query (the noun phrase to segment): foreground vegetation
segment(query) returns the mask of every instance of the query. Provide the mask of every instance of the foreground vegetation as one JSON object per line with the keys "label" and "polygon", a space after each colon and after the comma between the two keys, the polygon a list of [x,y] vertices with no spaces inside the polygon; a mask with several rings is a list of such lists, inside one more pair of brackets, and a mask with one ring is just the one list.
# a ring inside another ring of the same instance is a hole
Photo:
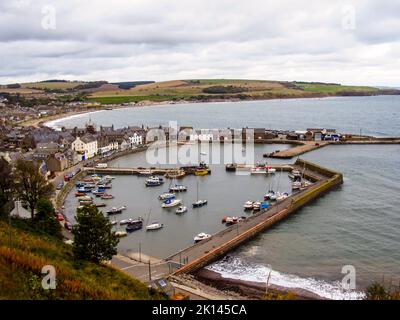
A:
{"label": "foreground vegetation", "polygon": [[[110,266],[74,259],[71,247],[58,239],[41,232],[34,227],[29,220],[12,219],[12,225],[11,230],[5,221],[0,221],[0,299],[160,299],[164,298],[161,294],[149,289],[142,283],[118,271]],[[46,265],[51,265],[55,267],[56,273],[56,290],[46,290],[42,288],[42,268]]]}

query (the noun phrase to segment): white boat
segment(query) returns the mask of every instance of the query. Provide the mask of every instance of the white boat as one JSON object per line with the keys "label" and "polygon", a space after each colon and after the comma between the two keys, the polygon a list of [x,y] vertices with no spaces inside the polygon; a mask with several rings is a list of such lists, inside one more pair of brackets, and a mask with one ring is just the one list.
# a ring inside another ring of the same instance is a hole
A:
{"label": "white boat", "polygon": [[152,176],[146,180],[145,183],[146,186],[149,187],[159,186],[164,183],[164,179],[160,177],[156,176]]}
{"label": "white boat", "polygon": [[278,193],[278,194],[276,198],[276,199],[278,202],[281,201],[285,200],[288,196],[289,198],[289,194],[285,192],[283,193]]}
{"label": "white boat", "polygon": [[174,199],[175,198],[175,194],[167,192],[162,194],[161,193],[158,197],[160,201],[161,200]]}
{"label": "white boat", "polygon": [[115,179],[115,177],[108,175],[107,175],[103,177],[105,178],[103,179],[110,180]]}
{"label": "white boat", "polygon": [[110,221],[111,223],[111,225],[116,225],[117,223],[117,221],[113,220],[115,221]]}
{"label": "white boat", "polygon": [[162,228],[163,226],[164,225],[158,222],[153,222],[153,223],[147,226],[146,225],[146,230],[157,230]]}
{"label": "white boat", "polygon": [[181,204],[182,200],[180,199],[168,199],[164,201],[161,206],[163,207],[161,208],[168,208],[177,206],[177,205]]}
{"label": "white boat", "polygon": [[196,243],[203,240],[208,239],[212,236],[209,234],[203,233],[199,233],[198,235],[194,237],[194,240]]}
{"label": "white boat", "polygon": [[244,205],[244,209],[246,210],[250,210],[253,209],[253,203],[255,202],[251,201],[246,201]]}
{"label": "white boat", "polygon": [[183,213],[187,211],[187,207],[185,206],[180,206],[176,209],[176,213],[179,214]]}
{"label": "white boat", "polygon": [[272,174],[276,173],[276,169],[271,167],[272,166],[266,166],[266,174]]}
{"label": "white boat", "polygon": [[274,199],[270,198],[275,196],[275,192],[273,190],[269,190],[264,196],[264,199],[268,200],[269,199],[273,200]]}
{"label": "white boat", "polygon": [[255,210],[260,210],[261,204],[262,203],[257,201],[253,203],[252,209]]}
{"label": "white boat", "polygon": [[299,190],[301,188],[302,184],[300,181],[294,181],[292,184],[292,190]]}
{"label": "white boat", "polygon": [[115,234],[115,236],[120,237],[122,237],[127,236],[127,232],[125,231],[116,231]]}
{"label": "white boat", "polygon": [[187,191],[187,187],[183,185],[179,185],[177,184],[175,185],[170,187],[169,191],[172,192],[183,192]]}
{"label": "white boat", "polygon": [[133,220],[134,219],[125,219],[118,222],[120,223],[118,224],[122,225],[131,223]]}

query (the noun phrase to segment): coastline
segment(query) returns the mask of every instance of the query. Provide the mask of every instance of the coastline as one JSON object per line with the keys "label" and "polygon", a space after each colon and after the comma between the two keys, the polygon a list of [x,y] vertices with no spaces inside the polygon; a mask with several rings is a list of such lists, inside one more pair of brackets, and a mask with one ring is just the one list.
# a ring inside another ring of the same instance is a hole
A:
{"label": "coastline", "polygon": [[[132,105],[116,105],[110,106],[113,110],[107,110],[105,106],[96,110],[88,110],[75,112],[71,112],[63,113],[45,118],[30,120],[26,122],[21,123],[22,126],[46,127],[50,127],[54,128],[54,126],[49,126],[48,123],[58,121],[72,117],[79,116],[92,113],[116,110],[125,109],[145,107],[168,105],[190,104],[207,103],[219,103],[242,102],[255,102],[277,100],[289,100],[302,99],[306,100],[313,99],[347,98],[350,97],[370,97],[365,95],[355,96],[326,95],[320,95],[316,96],[312,96],[304,97],[299,96],[285,97],[280,97],[257,99],[240,99],[236,98],[218,99],[211,99],[206,101],[192,100],[184,100],[174,101],[170,100],[160,101],[154,101],[146,100],[136,103]],[[384,96],[383,94],[380,95]]]}
{"label": "coastline", "polygon": [[[232,291],[238,293],[242,296],[245,296],[251,299],[263,299],[266,292],[266,283],[236,279],[225,277],[223,277],[220,273],[204,268],[195,273],[194,276],[197,280],[205,284],[216,288],[223,291],[226,290]],[[320,296],[307,290],[299,288],[287,288],[271,284],[270,283],[268,291],[274,296],[292,296],[296,300],[330,300]]]}

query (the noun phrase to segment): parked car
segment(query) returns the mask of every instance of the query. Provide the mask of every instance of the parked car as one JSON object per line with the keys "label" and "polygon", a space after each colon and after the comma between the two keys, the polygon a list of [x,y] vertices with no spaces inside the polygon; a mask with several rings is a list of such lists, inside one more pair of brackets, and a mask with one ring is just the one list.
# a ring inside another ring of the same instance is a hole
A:
{"label": "parked car", "polygon": [[68,231],[72,231],[72,227],[73,228],[71,223],[67,221],[65,221],[64,225],[65,229],[70,230]]}
{"label": "parked car", "polygon": [[64,221],[65,220],[63,214],[59,213],[57,213],[56,217],[58,221]]}

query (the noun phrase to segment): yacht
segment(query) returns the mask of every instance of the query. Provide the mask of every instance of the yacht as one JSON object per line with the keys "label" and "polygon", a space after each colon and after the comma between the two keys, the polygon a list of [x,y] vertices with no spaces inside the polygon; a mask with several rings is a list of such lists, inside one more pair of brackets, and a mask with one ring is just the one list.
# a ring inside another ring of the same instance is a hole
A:
{"label": "yacht", "polygon": [[187,187],[183,185],[181,185],[175,184],[175,185],[170,187],[169,191],[172,192],[183,192],[187,191]]}
{"label": "yacht", "polygon": [[166,193],[161,194],[158,196],[159,200],[164,200],[173,199],[175,198],[175,194],[166,192]]}

